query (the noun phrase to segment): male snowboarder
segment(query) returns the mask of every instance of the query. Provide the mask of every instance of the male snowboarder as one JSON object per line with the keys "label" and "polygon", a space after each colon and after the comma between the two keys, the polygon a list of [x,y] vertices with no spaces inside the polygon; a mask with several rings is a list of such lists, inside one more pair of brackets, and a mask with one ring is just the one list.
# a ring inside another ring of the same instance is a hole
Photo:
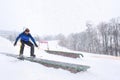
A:
{"label": "male snowboarder", "polygon": [[[35,39],[31,36],[30,31],[27,27],[22,33],[19,34],[19,36],[16,39],[15,43],[14,43],[14,46],[16,46],[18,40],[20,39],[21,45],[20,47],[19,57],[23,57],[23,51],[24,51],[24,47],[26,43],[26,45],[30,46],[31,49],[30,49],[30,55],[31,57],[35,57],[35,54],[34,54],[34,45],[37,47],[39,46],[36,44]],[[32,42],[29,39],[31,39],[32,40]],[[33,45],[33,43],[35,44]],[[33,42],[33,43],[32,43]]]}

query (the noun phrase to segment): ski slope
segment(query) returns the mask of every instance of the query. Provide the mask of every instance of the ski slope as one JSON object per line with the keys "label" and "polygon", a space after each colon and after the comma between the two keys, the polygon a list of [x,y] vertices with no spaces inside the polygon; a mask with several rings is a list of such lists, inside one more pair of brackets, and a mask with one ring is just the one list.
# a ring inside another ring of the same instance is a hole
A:
{"label": "ski slope", "polygon": [[[89,69],[85,72],[80,72],[75,74],[65,70],[60,69],[56,69],[48,67],[46,67],[42,65],[32,62],[26,61],[21,61],[15,58],[10,57],[0,54],[0,79],[3,80],[120,80],[120,58],[118,57],[109,56],[103,55],[99,55],[82,52],[79,53],[82,53],[84,56],[84,58],[78,58],[76,59],[65,57],[60,56],[56,55],[49,54],[45,52],[44,52],[42,48],[39,49],[35,48],[35,53],[39,58],[52,60],[61,61],[72,63],[88,65],[92,68]],[[19,43],[15,48],[12,43],[5,39],[0,37],[0,52],[10,53],[14,54],[18,54],[19,52]],[[26,46],[25,50],[24,55],[29,56],[29,47]],[[56,46],[55,48],[53,44],[51,48],[56,50]],[[69,51],[66,49],[62,49],[60,50]],[[59,47],[57,44],[57,48]],[[54,42],[51,43],[54,44]]]}

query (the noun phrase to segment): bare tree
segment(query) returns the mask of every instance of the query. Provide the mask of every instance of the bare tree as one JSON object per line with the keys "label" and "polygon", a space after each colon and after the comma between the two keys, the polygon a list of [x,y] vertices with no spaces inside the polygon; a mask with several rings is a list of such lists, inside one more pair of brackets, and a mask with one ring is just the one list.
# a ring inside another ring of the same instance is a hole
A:
{"label": "bare tree", "polygon": [[114,52],[115,54],[113,55],[118,56],[119,56],[120,52],[119,54],[119,42],[120,36],[119,38],[120,33],[119,29],[120,31],[120,26],[118,20],[117,19],[113,19],[112,18],[111,23],[113,30],[113,41],[114,45],[113,43],[114,48]]}

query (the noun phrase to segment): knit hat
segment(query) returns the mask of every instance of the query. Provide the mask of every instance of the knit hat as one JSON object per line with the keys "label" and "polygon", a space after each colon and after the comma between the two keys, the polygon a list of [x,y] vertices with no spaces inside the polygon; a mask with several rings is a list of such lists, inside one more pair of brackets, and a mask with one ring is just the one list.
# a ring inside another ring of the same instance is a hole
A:
{"label": "knit hat", "polygon": [[29,32],[31,31],[27,28],[26,27],[25,32]]}

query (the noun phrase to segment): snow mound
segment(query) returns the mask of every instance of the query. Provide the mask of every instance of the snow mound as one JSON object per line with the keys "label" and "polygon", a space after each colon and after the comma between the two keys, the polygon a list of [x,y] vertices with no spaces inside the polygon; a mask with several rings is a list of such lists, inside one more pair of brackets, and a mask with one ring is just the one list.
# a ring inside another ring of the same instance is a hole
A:
{"label": "snow mound", "polygon": [[10,41],[2,37],[0,37],[0,52],[4,52],[13,53],[15,52],[13,45]]}

